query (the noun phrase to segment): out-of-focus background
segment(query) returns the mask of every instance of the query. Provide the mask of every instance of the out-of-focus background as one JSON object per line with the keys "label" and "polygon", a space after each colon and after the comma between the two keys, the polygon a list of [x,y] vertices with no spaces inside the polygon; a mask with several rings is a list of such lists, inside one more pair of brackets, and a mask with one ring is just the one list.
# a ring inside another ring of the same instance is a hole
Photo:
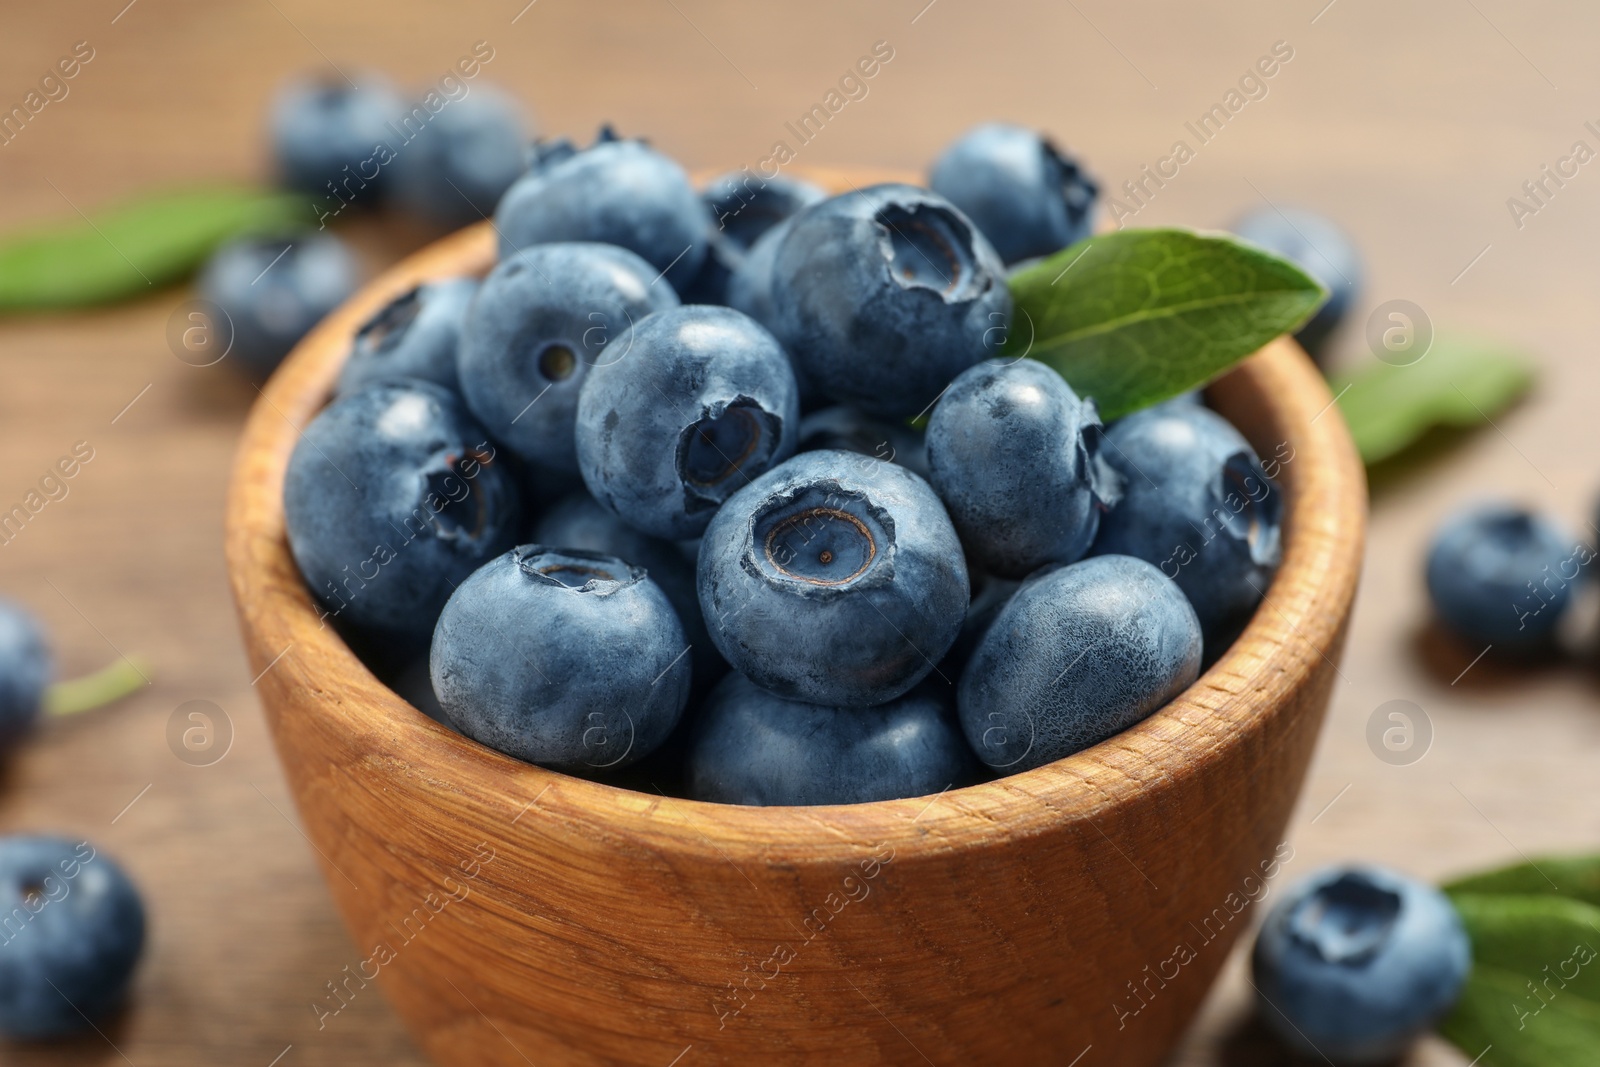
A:
{"label": "out-of-focus background", "polygon": [[[1491,492],[1542,504],[1586,532],[1600,473],[1595,235],[1600,232],[1600,164],[1585,165],[1519,225],[1506,202],[1600,123],[1599,10],[1584,4],[1471,0],[1379,5],[1365,0],[1243,0],[1231,4],[918,0],[742,4],[714,0],[317,3],[306,0],[97,0],[93,3],[9,4],[0,10],[0,111],[21,100],[80,41],[94,52],[76,79],[0,151],[0,228],[71,218],[157,187],[267,178],[263,109],[277,84],[293,72],[382,69],[407,88],[426,86],[482,41],[494,52],[481,76],[520,97],[541,133],[587,138],[607,120],[702,171],[757,164],[779,139],[798,149],[794,166],[856,164],[916,169],[971,123],[1000,118],[1044,128],[1083,157],[1115,196],[1182,138],[1198,151],[1130,221],[1216,227],[1265,204],[1313,207],[1345,226],[1365,254],[1370,282],[1336,348],[1336,365],[1371,361],[1360,329],[1370,309],[1391,298],[1414,301],[1438,327],[1503,338],[1535,354],[1542,376],[1534,397],[1481,431],[1387,474],[1375,484],[1365,584],[1319,752],[1289,832],[1292,877],[1346,857],[1378,860],[1432,878],[1600,841],[1600,809],[1589,800],[1600,750],[1600,695],[1594,674],[1570,662],[1517,671],[1466,656],[1427,634],[1420,560],[1430,529],[1462,500]],[[312,1003],[359,953],[338,923],[277,767],[236,633],[221,557],[221,508],[237,429],[256,391],[225,365],[197,369],[174,358],[165,334],[181,288],[104,311],[0,318],[0,511],[21,500],[55,461],[86,441],[94,457],[0,552],[0,591],[38,611],[53,632],[64,675],[137,651],[153,663],[153,683],[122,706],[47,725],[0,779],[0,829],[55,829],[94,840],[129,867],[153,906],[152,940],[130,1010],[103,1034],[49,1049],[0,1048],[4,1064],[423,1064],[374,987],[320,1027]],[[1277,1064],[1283,1054],[1245,1022],[1249,990],[1235,958],[1174,1063]],[[1369,717],[1390,699],[1415,702],[1432,728],[1425,756],[1387,763],[1366,742]],[[231,747],[209,767],[180,760],[167,732],[176,708],[193,699],[220,705]],[[881,40],[894,52],[868,87],[804,146],[786,129]],[[1203,146],[1185,130],[1275,46],[1293,50],[1267,87]],[[408,225],[359,219],[342,227],[375,269],[431,236]],[[1470,1059],[1433,1040],[1409,1064],[1466,1064]]]}

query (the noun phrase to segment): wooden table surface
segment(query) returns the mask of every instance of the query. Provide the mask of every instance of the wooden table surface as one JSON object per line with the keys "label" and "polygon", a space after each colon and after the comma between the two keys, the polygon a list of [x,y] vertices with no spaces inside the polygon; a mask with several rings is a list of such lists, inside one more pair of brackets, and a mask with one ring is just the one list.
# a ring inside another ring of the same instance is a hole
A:
{"label": "wooden table surface", "polygon": [[[1195,156],[1139,209],[1133,224],[1218,225],[1265,202],[1314,206],[1346,225],[1366,254],[1370,283],[1339,351],[1351,364],[1367,359],[1360,324],[1385,299],[1414,300],[1439,328],[1505,338],[1531,351],[1544,371],[1536,396],[1490,429],[1377,482],[1365,587],[1322,744],[1290,833],[1293,876],[1343,857],[1388,862],[1429,878],[1544,852],[1594,848],[1600,812],[1590,799],[1600,744],[1600,696],[1590,669],[1558,664],[1523,673],[1462,653],[1428,635],[1418,562],[1431,527],[1467,497],[1496,493],[1543,504],[1582,528],[1597,489],[1594,239],[1600,232],[1600,171],[1583,167],[1518,226],[1506,201],[1581,140],[1600,148],[1600,72],[1589,54],[1600,10],[1548,0],[1373,4],[1357,0],[1004,4],[953,0],[746,6],[719,0],[580,5],[566,0],[371,4],[268,0],[101,0],[8,6],[0,14],[0,103],[8,109],[81,40],[94,57],[13,143],[0,146],[0,227],[64,218],[155,187],[263,175],[262,106],[277,80],[295,69],[382,69],[410,87],[433,81],[480,40],[495,52],[483,75],[526,100],[544,131],[582,136],[607,119],[699,168],[759,163],[783,139],[802,163],[919,167],[966,125],[997,116],[1047,128],[1083,154],[1113,190],[1186,140]],[[99,1035],[46,1050],[0,1046],[4,1064],[423,1064],[375,989],[319,1029],[312,1002],[357,953],[335,917],[275,763],[237,638],[221,560],[221,505],[238,425],[255,392],[224,365],[198,370],[173,358],[164,331],[184,292],[167,290],[114,310],[0,321],[0,511],[21,500],[56,459],[86,441],[94,459],[0,553],[0,591],[33,607],[50,625],[64,674],[94,669],[125,651],[150,659],[153,683],[120,707],[49,725],[3,772],[0,829],[53,829],[90,838],[122,860],[146,890],[154,921],[133,1009]],[[1283,1063],[1252,1026],[1236,957],[1174,1064]],[[1381,762],[1364,740],[1368,716],[1390,699],[1413,700],[1432,722],[1432,749],[1410,766]],[[166,738],[177,707],[191,699],[214,702],[231,725],[231,749],[209,767],[180,761]],[[881,40],[894,56],[816,138],[801,146],[787,129]],[[1216,137],[1201,145],[1186,129],[1276,45],[1293,55]],[[374,267],[427,239],[420,229],[364,222],[350,229]],[[1431,1041],[1410,1064],[1465,1064],[1469,1058]],[[1115,1049],[1095,1049],[1083,1064],[1115,1064]]]}

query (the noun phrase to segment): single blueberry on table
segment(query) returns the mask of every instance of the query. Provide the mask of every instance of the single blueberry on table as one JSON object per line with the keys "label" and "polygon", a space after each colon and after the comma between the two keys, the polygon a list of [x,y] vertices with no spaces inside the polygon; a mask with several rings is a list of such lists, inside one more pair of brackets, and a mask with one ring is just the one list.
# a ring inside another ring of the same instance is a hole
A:
{"label": "single blueberry on table", "polygon": [[945,504],[969,554],[985,571],[1019,580],[1047,563],[1072,563],[1086,553],[1099,527],[1100,516],[1120,498],[1122,478],[1100,456],[1102,425],[1092,401],[1080,399],[1059,373],[1036,361],[994,359],[970,368],[954,380],[934,409],[927,428],[927,452],[931,482]]}
{"label": "single blueberry on table", "polygon": [[0,753],[7,751],[13,743],[31,729],[38,718],[46,690],[53,678],[54,664],[43,628],[33,614],[14,602],[0,599]]}
{"label": "single blueberry on table", "polygon": [[16,835],[0,838],[0,913],[6,916],[0,953],[0,1036],[23,1040],[58,1038],[87,1031],[121,1006],[145,942],[146,914],[137,889],[119,866],[88,843],[47,836]]}
{"label": "single blueberry on table", "polygon": [[774,330],[800,369],[800,377],[827,396],[881,418],[909,418],[925,411],[950,381],[967,368],[1001,351],[1013,309],[1003,267],[989,242],[958,209],[937,194],[907,185],[883,184],[838,196],[807,208],[792,221],[775,250],[770,283]]}
{"label": "single blueberry on table", "polygon": [[689,692],[691,672],[683,629],[664,593],[640,568],[605,554],[523,545],[491,560],[462,583],[438,619],[430,659],[434,691],[448,719],[464,734],[505,754],[554,768],[595,771],[636,762],[663,742],[680,719]]}
{"label": "single blueberry on table", "polygon": [[686,555],[677,544],[646,535],[600,505],[586,492],[579,490],[558,501],[533,525],[532,541],[545,545],[603,553],[642,568],[661,589],[676,612],[691,650],[690,656],[696,688],[710,687],[728,668],[709,639],[699,604],[695,573],[695,553]]}
{"label": "single blueberry on table", "polygon": [[355,292],[361,280],[356,259],[341,239],[329,233],[275,237],[245,237],[224,244],[210,257],[197,282],[200,295],[223,309],[231,323],[231,354],[241,361],[250,375],[264,380],[308,331]]}
{"label": "single blueberry on table", "polygon": [[378,382],[336,399],[306,427],[290,458],[285,478],[284,503],[289,546],[311,593],[337,621],[406,641],[426,641],[454,586],[514,542],[521,518],[515,475],[495,454],[495,446],[454,394],[430,382]]}
{"label": "single blueberry on table", "polygon": [[730,664],[763,688],[788,699],[835,706],[866,707],[898,698],[929,674],[950,647],[963,623],[969,594],[967,571],[956,533],[936,496],[923,480],[895,464],[846,452],[818,451],[801,454],[742,488],[716,514],[703,538],[698,567],[700,602],[712,639]]}
{"label": "single blueberry on table", "polygon": [[675,541],[700,535],[719,506],[738,489],[793,454],[799,419],[796,384],[784,352],[772,335],[748,316],[728,308],[692,305],[661,311],[641,320],[613,342],[625,355],[603,360],[590,371],[579,396],[575,437],[579,469],[589,490],[600,503],[643,532]]}
{"label": "single blueberry on table", "polygon": [[387,179],[384,164],[393,157],[396,125],[407,112],[400,96],[384,78],[371,72],[358,72],[358,84],[339,78],[299,78],[282,85],[271,104],[269,123],[272,150],[281,179],[288,188],[340,200],[370,200],[381,195]]}
{"label": "single blueberry on table", "polygon": [[654,312],[678,306],[678,297],[667,283],[652,284],[657,272],[638,255],[613,245],[577,242],[561,242],[531,246],[502,260],[485,279],[468,314],[457,359],[462,391],[469,407],[496,438],[527,461],[552,471],[578,473],[574,431],[581,387],[596,365],[630,358],[629,343],[615,344],[634,324]]}
{"label": "single blueberry on table", "polygon": [[571,151],[571,146],[535,152],[531,168],[508,189],[494,215],[503,257],[534,244],[561,241],[599,242],[621,246],[647,260],[676,289],[687,285],[697,274],[705,257],[712,223],[709,212],[680,166],[640,141],[616,139],[603,130],[601,139],[583,151]]}
{"label": "single blueberry on table", "polygon": [[930,187],[965,213],[990,241],[1006,264],[1048,255],[1090,235],[1099,187],[1074,159],[1062,153],[1050,140],[1031,130],[1010,124],[988,123],[974,127],[949,146],[934,163],[930,173]]}
{"label": "single blueberry on table", "polygon": [[930,795],[975,781],[978,767],[956,721],[948,685],[928,680],[896,700],[870,708],[824,706],[787,700],[762,689],[740,674],[731,673],[716,687],[700,710],[689,741],[685,767],[689,797],[703,801],[749,805],[849,804]]}
{"label": "single blueberry on table", "polygon": [[1585,568],[1595,557],[1594,551],[1549,519],[1524,508],[1504,503],[1489,503],[1472,507],[1448,520],[1436,533],[1427,558],[1426,583],[1436,614],[1445,627],[1470,641],[1490,644],[1508,651],[1533,648],[1548,642],[1572,602],[1576,584],[1586,576]]}
{"label": "single blueberry on table", "polygon": [[1291,888],[1266,917],[1252,953],[1252,969],[1259,996],[1258,1015],[1292,1049],[1341,1066],[1391,1063],[1452,1007],[1464,984],[1471,966],[1471,948],[1465,928],[1449,899],[1430,886],[1393,871],[1371,865],[1324,869]]}
{"label": "single blueberry on table", "polygon": [[515,99],[491,87],[479,85],[467,96],[450,102],[435,114],[418,105],[400,126],[412,139],[397,147],[394,164],[395,199],[420,216],[444,225],[461,226],[491,216],[502,196],[527,167],[526,120]]}
{"label": "single blueberry on table", "polygon": [[1192,604],[1204,631],[1207,657],[1213,659],[1234,641],[1267,591],[1281,559],[1282,496],[1249,444],[1222,416],[1195,404],[1170,402],[1126,416],[1109,428],[1100,454],[1123,478],[1123,497],[1102,519],[1091,553],[1134,556],[1155,565],[1181,588]]}
{"label": "single blueberry on table", "polygon": [[1328,299],[1296,334],[1296,338],[1311,356],[1321,362],[1329,339],[1359,298],[1364,273],[1359,255],[1352,240],[1335,224],[1322,216],[1301,209],[1268,207],[1249,214],[1234,225],[1233,232],[1251,243],[1292,261],[1308,273],[1329,291]]}
{"label": "single blueberry on table", "polygon": [[1126,556],[1100,556],[1048,571],[1023,583],[986,630],[960,676],[957,700],[962,727],[977,756],[991,768],[1010,773],[1033,769],[1092,746],[1137,723],[1177,695],[1199,676],[1202,634],[1195,613],[1177,586],[1149,563]]}
{"label": "single blueberry on table", "polygon": [[797,452],[831,449],[856,453],[900,464],[925,479],[929,477],[929,471],[924,432],[905,423],[875,419],[850,408],[835,405],[807,414],[801,420]]}
{"label": "single blueberry on table", "polygon": [[424,283],[395,298],[359,328],[339,379],[338,392],[343,394],[377,380],[423,379],[458,392],[457,349],[467,311],[478,288],[477,279],[462,277]]}

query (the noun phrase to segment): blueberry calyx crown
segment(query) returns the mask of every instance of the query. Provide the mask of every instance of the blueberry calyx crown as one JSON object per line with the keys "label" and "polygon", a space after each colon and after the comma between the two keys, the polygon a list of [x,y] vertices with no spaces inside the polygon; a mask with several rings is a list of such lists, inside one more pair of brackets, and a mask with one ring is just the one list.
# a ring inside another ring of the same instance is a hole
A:
{"label": "blueberry calyx crown", "polygon": [[921,203],[904,204],[890,202],[877,212],[873,219],[882,232],[880,244],[891,277],[903,289],[921,288],[936,293],[947,303],[969,301],[981,295],[990,284],[977,268],[970,227],[951,211],[936,205]]}
{"label": "blueberry calyx crown", "polygon": [[526,544],[511,550],[520,571],[531,581],[538,584],[565,588],[576,593],[610,594],[632,585],[646,577],[646,571],[613,556],[585,550],[554,548],[537,544]]}
{"label": "blueberry calyx crown", "polygon": [[740,395],[724,405],[712,405],[705,408],[700,419],[682,431],[677,447],[676,468],[685,493],[686,511],[691,514],[716,509],[735,491],[749,482],[751,475],[744,471],[748,465],[756,475],[764,472],[782,435],[782,419],[747,396]]}
{"label": "blueberry calyx crown", "polygon": [[469,447],[464,453],[445,452],[421,472],[423,501],[417,510],[431,512],[429,523],[436,537],[444,541],[460,541],[470,545],[482,539],[490,527],[492,506],[489,490],[477,476],[494,462],[493,454]]}
{"label": "blueberry calyx crown", "polygon": [[750,529],[751,542],[745,566],[771,583],[805,595],[827,595],[893,580],[894,519],[864,496],[828,481],[798,487],[777,497],[753,516]]}
{"label": "blueberry calyx crown", "polygon": [[1347,872],[1318,888],[1295,906],[1287,924],[1291,936],[1326,962],[1348,966],[1360,966],[1378,954],[1388,940],[1403,907],[1400,895],[1378,884],[1361,872]]}

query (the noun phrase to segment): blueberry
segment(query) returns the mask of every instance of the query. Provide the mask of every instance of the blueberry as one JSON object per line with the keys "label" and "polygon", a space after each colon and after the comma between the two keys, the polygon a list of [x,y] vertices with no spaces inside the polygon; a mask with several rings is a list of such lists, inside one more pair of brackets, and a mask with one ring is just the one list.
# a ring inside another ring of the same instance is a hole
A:
{"label": "blueberry", "polygon": [[732,666],[775,695],[819,704],[864,707],[896,699],[929,674],[957,637],[968,602],[968,576],[956,533],[936,496],[923,480],[895,464],[846,452],[818,451],[801,454],[735,493],[713,519],[702,542],[698,568],[700,602],[713,641]]}
{"label": "blueberry", "polygon": [[578,465],[589,490],[601,503],[639,529],[661,538],[682,539],[702,534],[713,513],[733,492],[793,453],[798,422],[797,388],[789,364],[776,340],[754,320],[730,308],[685,305],[645,317],[615,342],[623,353],[593,367],[579,395],[576,432]]}
{"label": "blueberry", "polygon": [[905,185],[887,184],[870,187],[815,204],[796,217],[774,252],[770,291],[775,332],[801,369],[801,376],[830,398],[884,418],[909,418],[926,410],[955,376],[979,361],[1000,352],[1013,307],[1001,264],[992,247],[961,212],[935,193]]}
{"label": "blueberry", "polygon": [[957,679],[991,625],[1021,586],[1022,582],[993,576],[969,567],[972,596],[958,637],[940,664],[940,671],[947,677]]}
{"label": "blueberry", "polygon": [[1258,1015],[1290,1048],[1342,1065],[1391,1063],[1455,1003],[1471,967],[1471,947],[1461,920],[1448,899],[1432,887],[1378,866],[1323,869],[1290,889],[1266,917],[1252,953],[1253,980],[1259,994]]}
{"label": "blueberry", "polygon": [[283,493],[289,547],[312,594],[341,622],[405,639],[425,641],[454,586],[514,542],[519,520],[519,503],[514,474],[495,457],[493,444],[454,394],[430,382],[378,382],[336,399],[306,427],[289,460]]}
{"label": "blueberry", "polygon": [[776,224],[754,242],[747,253],[739,260],[726,284],[725,299],[728,305],[749,315],[771,330],[777,326],[772,299],[773,269],[778,248],[794,223],[792,217]]}
{"label": "blueberry", "polygon": [[708,211],[679,165],[637,140],[609,140],[603,138],[583,152],[551,151],[538,154],[534,166],[511,186],[501,201],[494,218],[501,238],[501,257],[528,246],[553,241],[590,241],[618,245],[642,256],[677,289],[693,279],[704,261],[711,222]]}
{"label": "blueberry", "polygon": [[930,477],[923,431],[903,423],[874,419],[848,407],[833,406],[805,415],[801,420],[797,452],[831,449],[851,452],[897,463],[926,479]]}
{"label": "blueberry", "polygon": [[1124,477],[1122,501],[1103,518],[1091,553],[1135,556],[1154,564],[1189,596],[1204,632],[1208,657],[1214,657],[1230,644],[1267,591],[1281,558],[1280,527],[1283,497],[1244,438],[1220,415],[1190,403],[1168,403],[1122,418],[1108,430],[1101,456]]}
{"label": "blueberry", "polygon": [[703,801],[750,805],[850,804],[934,794],[976,780],[976,764],[956,722],[948,685],[926,681],[898,699],[872,708],[832,707],[786,700],[762,689],[743,676],[733,672],[716,687],[701,710],[690,739],[685,765],[689,797]]}
{"label": "blueberry", "polygon": [[785,219],[792,217],[804,208],[825,199],[826,194],[819,186],[807,181],[780,175],[770,179],[757,178],[745,170],[722,175],[708,183],[704,197],[716,227],[736,249],[748,250],[759,238]]}
{"label": "blueberry", "polygon": [[930,187],[965,213],[984,234],[1007,264],[1048,255],[1091,234],[1098,185],[1074,159],[1061,153],[1050,140],[1029,129],[1009,124],[988,123],[976,126],[952,143],[936,160],[930,172]]}
{"label": "blueberry", "polygon": [[0,753],[7,751],[13,743],[31,729],[38,717],[46,690],[52,679],[54,671],[53,659],[42,627],[34,616],[20,605],[0,599]]}
{"label": "blueberry", "polygon": [[1238,221],[1233,228],[1236,234],[1248,241],[1296,263],[1329,291],[1329,298],[1295,335],[1309,354],[1320,362],[1325,353],[1328,340],[1359,297],[1364,273],[1359,255],[1351,239],[1332,222],[1311,212],[1293,208],[1280,209],[1268,207],[1257,211]]}
{"label": "blueberry", "polygon": [[490,747],[523,760],[559,768],[602,770],[638,761],[663,742],[679,720],[688,695],[691,671],[682,626],[662,590],[639,568],[605,554],[523,545],[488,562],[462,583],[440,614],[430,657],[433,688],[446,715],[459,731]]}
{"label": "blueberry", "polygon": [[603,553],[644,569],[667,597],[682,624],[691,655],[695,684],[708,686],[728,669],[708,637],[699,604],[695,576],[695,554],[685,555],[678,545],[640,532],[600,505],[581,489],[558,502],[544,514],[533,528],[532,540],[545,545]]}
{"label": "blueberry", "polygon": [[483,85],[432,114],[420,106],[412,109],[412,118],[402,123],[411,139],[398,148],[394,162],[396,198],[424,218],[444,225],[457,226],[478,221],[492,214],[501,197],[526,168],[526,121],[520,108],[510,96]]}
{"label": "blueberry", "polygon": [[57,1038],[85,1031],[121,1006],[145,942],[146,915],[138,891],[122,869],[88,843],[47,836],[16,835],[0,838],[0,910],[6,917],[0,932],[0,1034],[13,1039]]}
{"label": "blueberry", "polygon": [[958,376],[935,407],[927,427],[927,452],[932,484],[944,502],[969,554],[988,572],[1019,580],[1046,563],[1072,563],[1087,551],[1098,529],[1101,514],[1119,498],[1122,478],[1099,457],[1102,426],[1092,401],[1080,400],[1060,374],[1035,360],[993,360],[983,362]]}
{"label": "blueberry", "polygon": [[580,388],[597,363],[625,359],[630,353],[626,344],[608,350],[608,344],[652,312],[678,306],[677,296],[666,283],[652,284],[657,272],[638,255],[615,246],[592,243],[552,243],[529,247],[502,260],[487,277],[467,317],[458,362],[463,392],[470,408],[498,439],[523,458],[554,471],[578,473],[574,431]]}
{"label": "blueberry", "polygon": [[358,330],[349,356],[339,377],[338,393],[347,393],[372,382],[417,379],[435,382],[457,392],[460,386],[457,370],[457,349],[468,309],[479,285],[475,279],[462,277],[424,283],[395,298],[372,317]]}
{"label": "blueberry", "polygon": [[252,376],[264,380],[308,331],[355,292],[361,280],[357,262],[343,241],[329,233],[288,236],[239,238],[222,246],[210,257],[197,282],[201,297],[219,306],[227,315],[231,330],[231,349]]}
{"label": "blueberry", "polygon": [[989,626],[960,677],[957,700],[962,727],[980,759],[994,769],[1015,773],[1056,761],[1106,739],[1135,724],[1172,699],[1198,677],[1202,649],[1199,621],[1178,587],[1148,562],[1124,556],[1101,556],[1051,570],[1025,581]]}
{"label": "blueberry", "polygon": [[299,78],[282,85],[272,103],[269,120],[273,153],[283,183],[289,188],[341,199],[372,199],[380,194],[387,177],[382,168],[394,148],[396,123],[405,115],[405,104],[388,82],[380,76],[367,72],[360,74],[360,87],[341,78]]}
{"label": "blueberry", "polygon": [[1572,601],[1575,585],[1595,553],[1550,519],[1512,504],[1492,503],[1474,506],[1452,517],[1437,531],[1427,557],[1426,583],[1436,614],[1446,627],[1466,639],[1511,650],[1533,648],[1547,642]]}

